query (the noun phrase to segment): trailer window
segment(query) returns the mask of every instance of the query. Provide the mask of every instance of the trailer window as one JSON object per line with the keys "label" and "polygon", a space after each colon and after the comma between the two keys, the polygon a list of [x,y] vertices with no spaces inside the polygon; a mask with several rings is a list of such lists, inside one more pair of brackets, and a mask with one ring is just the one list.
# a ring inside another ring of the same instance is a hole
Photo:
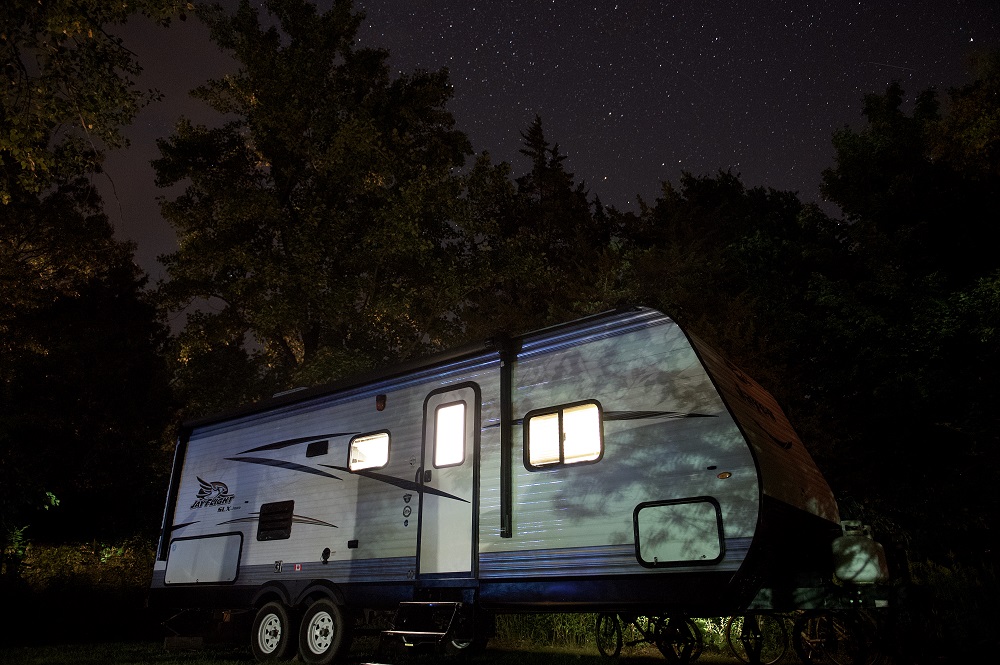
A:
{"label": "trailer window", "polygon": [[525,461],[528,468],[540,468],[555,465],[597,461],[603,453],[603,441],[600,406],[593,401],[554,409],[530,413],[525,418]]}
{"label": "trailer window", "polygon": [[435,415],[434,466],[438,468],[463,464],[465,457],[466,405],[464,401],[437,406]]}
{"label": "trailer window", "polygon": [[349,469],[353,471],[383,467],[388,463],[390,436],[386,431],[354,437],[350,443],[350,450]]}

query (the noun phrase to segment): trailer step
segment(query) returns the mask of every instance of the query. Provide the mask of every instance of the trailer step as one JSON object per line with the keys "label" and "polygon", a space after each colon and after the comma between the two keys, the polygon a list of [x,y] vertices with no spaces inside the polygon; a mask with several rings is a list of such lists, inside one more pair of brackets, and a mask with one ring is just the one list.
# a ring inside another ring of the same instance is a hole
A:
{"label": "trailer step", "polygon": [[418,645],[441,644],[452,637],[458,623],[457,619],[462,611],[463,602],[401,602],[395,616],[392,629],[381,632],[383,636],[401,639],[404,646],[410,647]]}

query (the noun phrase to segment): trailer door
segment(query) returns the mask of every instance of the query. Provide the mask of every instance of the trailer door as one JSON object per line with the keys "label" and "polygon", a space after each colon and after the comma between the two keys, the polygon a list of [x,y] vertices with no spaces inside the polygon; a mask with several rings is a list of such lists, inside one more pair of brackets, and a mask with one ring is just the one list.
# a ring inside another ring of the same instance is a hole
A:
{"label": "trailer door", "polygon": [[432,392],[425,401],[422,465],[418,473],[421,491],[418,571],[420,575],[451,573],[472,576],[474,557],[475,470],[478,457],[479,409],[479,389],[473,383]]}

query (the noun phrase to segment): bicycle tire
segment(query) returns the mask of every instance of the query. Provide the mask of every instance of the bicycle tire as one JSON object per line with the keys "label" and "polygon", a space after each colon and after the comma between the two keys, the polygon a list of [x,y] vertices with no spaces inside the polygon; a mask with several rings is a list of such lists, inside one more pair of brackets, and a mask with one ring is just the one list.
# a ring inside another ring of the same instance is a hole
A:
{"label": "bicycle tire", "polygon": [[[750,641],[758,639],[761,641],[759,659],[760,665],[772,665],[781,659],[787,651],[788,645],[788,632],[784,620],[781,616],[768,613],[755,613],[751,615],[737,615],[729,617],[725,625],[726,642],[732,655],[744,663],[751,663],[751,658],[747,648],[756,648]],[[752,616],[756,619],[758,631],[749,631],[745,636],[743,630],[748,616]]]}
{"label": "bicycle tire", "polygon": [[601,613],[597,615],[596,624],[596,641],[598,649],[602,656],[609,658],[616,658],[620,655],[623,643],[622,630],[621,625],[616,614]]}

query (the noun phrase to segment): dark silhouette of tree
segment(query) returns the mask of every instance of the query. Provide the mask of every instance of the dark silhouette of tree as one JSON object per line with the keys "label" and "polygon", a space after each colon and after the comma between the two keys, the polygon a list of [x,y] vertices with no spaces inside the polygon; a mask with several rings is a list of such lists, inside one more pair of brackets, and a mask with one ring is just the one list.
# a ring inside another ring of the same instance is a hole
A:
{"label": "dark silhouette of tree", "polygon": [[[816,301],[827,324],[827,346],[843,350],[826,358],[826,390],[840,412],[852,414],[841,430],[844,453],[868,461],[848,478],[868,495],[877,494],[921,536],[923,544],[933,549],[943,544],[967,554],[984,551],[981,541],[997,505],[993,494],[968,481],[978,469],[996,463],[998,426],[992,405],[997,400],[996,299],[1000,258],[987,240],[1000,217],[1000,160],[995,149],[1000,100],[996,60],[987,56],[976,82],[950,91],[944,111],[932,89],[918,94],[912,112],[903,111],[904,93],[898,83],[890,85],[885,94],[865,97],[866,128],[858,130],[845,129],[835,134],[836,165],[823,174],[823,193],[843,208],[848,222],[844,230],[854,272],[845,280],[827,282]],[[879,474],[890,468],[906,475],[907,483],[876,483]],[[962,493],[961,506],[941,496]]]}
{"label": "dark silhouette of tree", "polygon": [[348,1],[338,1],[324,14],[304,0],[276,0],[264,4],[276,25],[264,28],[250,2],[243,2],[233,17],[216,10],[202,12],[215,42],[235,57],[239,72],[194,91],[225,118],[221,127],[209,128],[180,121],[173,136],[159,143],[162,157],[154,162],[159,185],[185,184],[184,193],[163,205],[163,212],[180,235],[180,250],[162,259],[171,279],[159,288],[164,305],[177,311],[207,300],[208,304],[181,335],[179,355],[191,368],[213,354],[225,356],[251,340],[250,360],[260,378],[257,393],[294,384],[311,384],[439,347],[448,338],[468,288],[461,278],[467,271],[452,220],[461,185],[454,171],[472,150],[445,107],[452,93],[446,71],[420,72],[390,80],[386,51],[353,46],[362,17]]}
{"label": "dark silhouette of tree", "polygon": [[116,240],[97,193],[87,178],[99,172],[104,152],[127,144],[120,130],[155,93],[136,90],[131,79],[140,71],[133,53],[107,30],[139,12],[165,23],[188,5],[170,0],[47,2],[12,0],[0,7],[0,40],[5,84],[0,92],[0,308],[0,550],[12,533],[31,524],[28,536],[65,539],[122,536],[156,524],[148,518],[161,498],[164,466],[161,437],[169,416],[167,378],[158,355],[165,335],[156,312],[144,296],[145,275],[132,263],[133,246]]}
{"label": "dark silhouette of tree", "polygon": [[101,0],[79,0],[75,2],[39,2],[35,0],[6,0],[0,8],[0,51],[2,55],[4,85],[0,91],[0,204],[9,203],[16,192],[40,193],[56,181],[99,169],[105,149],[122,147],[128,143],[120,131],[144,104],[158,97],[156,92],[136,90],[132,80],[141,70],[133,53],[126,48],[121,39],[107,32],[107,26],[123,24],[130,17],[140,12],[165,24],[174,16],[184,17],[183,10],[191,5],[177,0],[140,0],[118,3]]}
{"label": "dark silhouette of tree", "polygon": [[531,160],[529,172],[511,181],[511,167],[507,164],[493,165],[488,154],[481,155],[466,179],[462,226],[473,253],[477,287],[462,318],[467,337],[483,337],[502,332],[515,334],[611,308],[619,296],[615,277],[618,264],[610,243],[614,221],[599,202],[590,203],[584,183],[576,183],[573,174],[565,171],[565,155],[545,137],[541,118],[537,116],[530,127],[522,133],[523,145],[520,152]]}
{"label": "dark silhouette of tree", "polygon": [[[65,183],[42,197],[22,192],[0,208],[0,348],[0,402],[3,410],[0,424],[0,519],[4,534],[31,524],[30,537],[69,539],[120,536],[155,527],[155,506],[161,499],[167,461],[161,438],[170,416],[167,377],[160,353],[166,334],[143,291],[146,278],[132,262],[133,246],[113,239],[113,229],[99,208],[100,200],[84,179]],[[58,497],[59,507],[40,516],[47,491]]]}

